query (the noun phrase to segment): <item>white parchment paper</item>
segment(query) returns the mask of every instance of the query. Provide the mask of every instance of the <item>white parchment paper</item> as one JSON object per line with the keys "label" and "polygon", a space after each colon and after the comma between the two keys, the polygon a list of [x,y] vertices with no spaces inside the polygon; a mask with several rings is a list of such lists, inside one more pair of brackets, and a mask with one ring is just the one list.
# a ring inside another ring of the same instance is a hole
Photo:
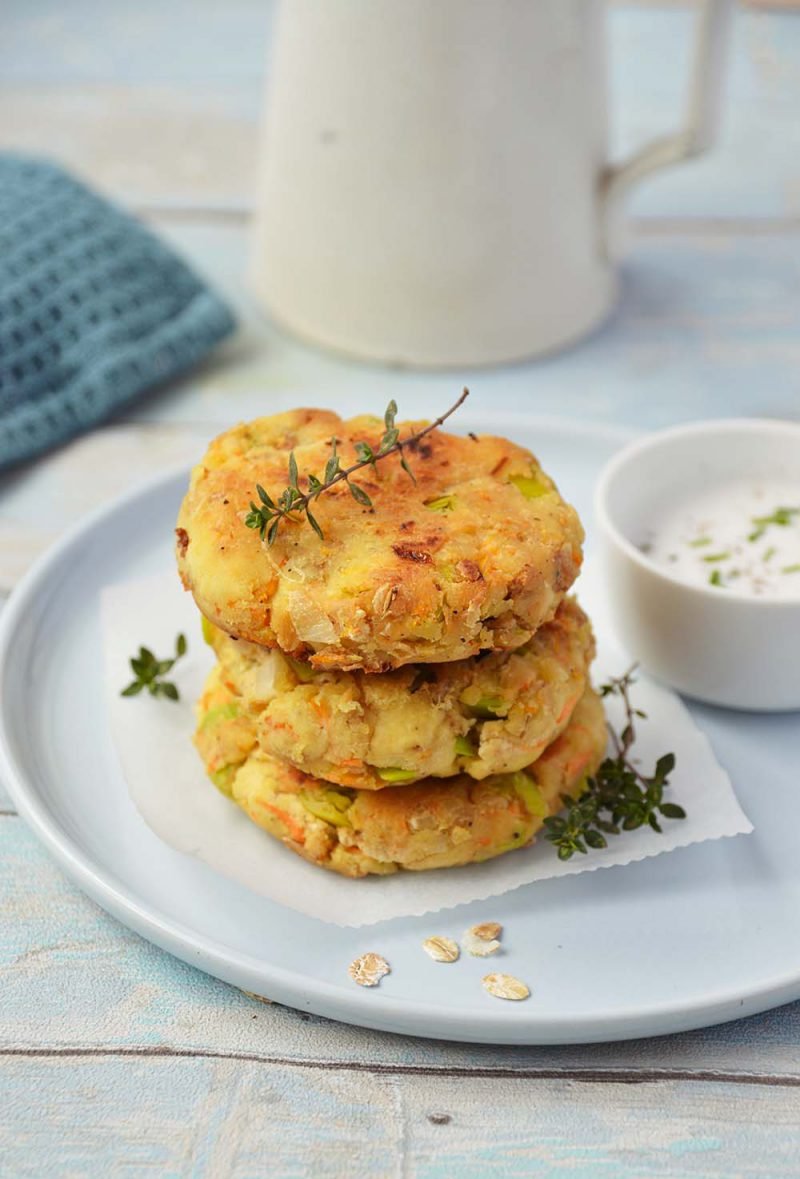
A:
{"label": "white parchment paper", "polygon": [[[502,893],[539,880],[630,863],[697,842],[748,833],[753,828],[740,807],[727,774],[717,762],[708,741],[675,694],[641,677],[635,687],[634,703],[649,715],[638,727],[635,754],[648,771],[662,752],[673,751],[678,759],[667,796],[687,809],[686,821],[663,821],[663,836],[644,828],[611,839],[609,848],[561,862],[547,840],[480,865],[442,871],[397,874],[387,878],[346,879],[306,863],[261,830],[209,783],[190,738],[194,728],[193,706],[214,657],[202,641],[198,614],[190,595],[183,592],[173,572],[158,577],[110,586],[103,591],[103,627],[106,659],[108,708],[113,737],[132,799],[150,829],[177,851],[197,857],[220,873],[281,904],[335,924],[357,927],[394,917],[419,915]],[[143,695],[123,699],[118,693],[131,679],[128,659],[144,643],[161,659],[172,652],[177,632],[186,633],[190,650],[172,675],[182,694],[178,703]],[[594,620],[599,650],[593,678],[596,684],[625,670],[626,660],[606,640],[602,594],[585,575],[579,587],[581,601]],[[618,704],[608,701],[611,722],[619,720]]]}

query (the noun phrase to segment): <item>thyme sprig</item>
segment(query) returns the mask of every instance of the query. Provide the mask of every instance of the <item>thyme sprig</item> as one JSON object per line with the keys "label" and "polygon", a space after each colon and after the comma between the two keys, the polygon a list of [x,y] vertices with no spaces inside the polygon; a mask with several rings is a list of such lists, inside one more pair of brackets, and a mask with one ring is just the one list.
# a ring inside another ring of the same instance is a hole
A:
{"label": "thyme sprig", "polygon": [[175,644],[175,655],[172,659],[158,660],[151,650],[143,646],[139,650],[138,656],[130,658],[130,666],[136,678],[119,693],[125,697],[135,696],[146,689],[152,697],[164,697],[175,701],[179,700],[179,692],[175,684],[162,678],[170,672],[176,662],[186,653],[188,646],[185,635],[178,634]]}
{"label": "thyme sprig", "polygon": [[350,479],[357,471],[370,467],[377,472],[377,462],[395,454],[400,455],[400,465],[413,482],[417,482],[405,454],[405,448],[414,448],[420,440],[444,423],[463,403],[468,395],[468,389],[464,388],[458,400],[431,424],[401,440],[396,424],[397,406],[394,400],[390,401],[384,415],[385,430],[376,450],[367,441],[358,441],[353,445],[359,460],[347,468],[342,468],[335,437],[331,439],[331,453],[327,461],[322,479],[311,473],[306,476],[308,491],[302,491],[299,486],[300,476],[294,451],[290,455],[288,469],[288,485],[275,500],[259,483],[255,487],[259,502],[250,501],[250,510],[243,522],[248,528],[258,530],[261,538],[271,546],[275,540],[282,522],[300,523],[304,517],[320,539],[325,539],[322,530],[311,509],[311,504],[324,492],[341,482],[346,482],[353,499],[361,506],[372,507],[372,499],[362,487]]}
{"label": "thyme sprig", "polygon": [[660,819],[685,819],[686,813],[681,806],[662,799],[675,763],[675,754],[667,753],[658,758],[652,775],[646,776],[631,762],[629,754],[636,740],[635,719],[646,719],[646,714],[631,704],[630,690],[635,681],[635,665],[619,677],[613,678],[599,689],[603,697],[614,695],[621,698],[625,712],[625,724],[620,734],[609,725],[614,754],[603,761],[595,776],[589,779],[585,792],[576,800],[567,795],[561,796],[567,809],[565,813],[544,819],[545,837],[557,847],[559,860],[568,860],[576,853],[586,854],[589,849],[600,849],[607,846],[607,837],[648,825],[656,832],[662,833]]}

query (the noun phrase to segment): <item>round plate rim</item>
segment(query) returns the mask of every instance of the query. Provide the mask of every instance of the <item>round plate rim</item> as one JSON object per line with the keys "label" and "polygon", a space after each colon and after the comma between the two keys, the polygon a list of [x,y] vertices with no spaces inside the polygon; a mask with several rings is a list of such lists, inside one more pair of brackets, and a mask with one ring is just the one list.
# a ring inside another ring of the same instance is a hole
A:
{"label": "round plate rim", "polygon": [[[0,616],[0,774],[17,809],[70,879],[115,918],[172,955],[227,982],[257,992],[264,990],[270,999],[362,1027],[438,1039],[495,1044],[538,1045],[615,1041],[696,1029],[758,1013],[800,997],[800,973],[792,973],[746,990],[734,987],[694,1001],[677,1001],[628,1011],[588,1014],[567,1012],[546,1019],[516,1008],[514,1022],[490,1013],[483,1017],[470,1013],[470,1033],[463,1031],[463,1017],[425,1004],[374,992],[345,992],[340,987],[234,951],[162,913],[156,906],[141,903],[132,890],[93,862],[58,825],[11,754],[4,688],[10,669],[9,648],[20,617],[63,557],[109,518],[135,500],[146,497],[187,472],[184,464],[149,478],[85,516],[35,562],[11,594]],[[570,423],[561,418],[500,411],[492,415],[493,421],[590,439],[599,437],[622,444],[641,432],[602,423]],[[485,426],[485,416],[466,412],[461,420],[477,419]]]}

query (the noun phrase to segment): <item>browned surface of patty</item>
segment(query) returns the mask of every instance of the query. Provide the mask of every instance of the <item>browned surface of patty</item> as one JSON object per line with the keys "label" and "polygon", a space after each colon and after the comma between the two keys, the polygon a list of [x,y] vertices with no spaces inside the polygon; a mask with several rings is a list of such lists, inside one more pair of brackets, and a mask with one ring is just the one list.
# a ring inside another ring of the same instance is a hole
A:
{"label": "browned surface of patty", "polygon": [[[177,522],[177,557],[181,578],[208,619],[231,634],[311,662],[314,667],[382,671],[413,662],[445,662],[467,657],[485,649],[506,650],[522,645],[552,615],[580,570],[583,533],[577,517],[529,452],[501,438],[457,436],[438,430],[405,452],[417,479],[413,484],[393,455],[352,478],[372,499],[372,509],[358,504],[343,483],[315,500],[314,512],[325,535],[321,541],[307,523],[283,523],[271,549],[244,522],[258,482],[276,499],[287,484],[290,451],[295,453],[304,491],[308,472],[322,475],[335,435],[344,467],[356,460],[354,442],[364,439],[377,449],[384,426],[377,418],[363,417],[346,422],[326,410],[296,410],[236,427],[217,438],[195,470]],[[401,439],[420,428],[420,423],[402,423]]]}

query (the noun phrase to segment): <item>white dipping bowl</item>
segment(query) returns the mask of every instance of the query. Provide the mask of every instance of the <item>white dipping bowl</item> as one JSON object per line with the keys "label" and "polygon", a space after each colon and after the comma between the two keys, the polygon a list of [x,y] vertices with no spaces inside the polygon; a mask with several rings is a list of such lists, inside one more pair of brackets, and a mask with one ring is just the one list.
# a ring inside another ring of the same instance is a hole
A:
{"label": "white dipping bowl", "polygon": [[611,622],[621,642],[646,671],[685,694],[706,702],[741,709],[768,711],[800,709],[800,596],[789,600],[750,596],[741,590],[696,586],[672,576],[668,567],[656,564],[639,548],[666,504],[689,501],[717,484],[728,485],[734,480],[796,480],[800,489],[800,424],[763,419],[734,419],[696,423],[649,435],[626,446],[605,468],[596,491],[596,512],[600,530],[605,583]]}

